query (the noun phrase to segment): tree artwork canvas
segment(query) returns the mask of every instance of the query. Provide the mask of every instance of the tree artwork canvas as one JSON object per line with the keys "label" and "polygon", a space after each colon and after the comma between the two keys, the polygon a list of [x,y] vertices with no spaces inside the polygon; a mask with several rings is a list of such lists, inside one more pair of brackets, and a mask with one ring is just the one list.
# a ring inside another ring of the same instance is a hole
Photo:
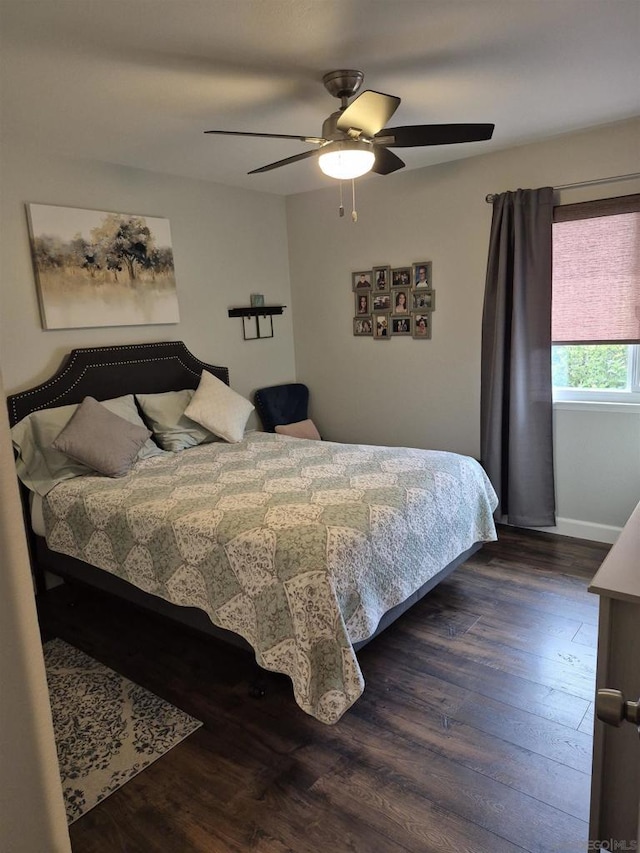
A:
{"label": "tree artwork canvas", "polygon": [[43,327],[53,329],[177,323],[179,319],[173,256],[169,220],[161,218],[28,203],[31,245]]}

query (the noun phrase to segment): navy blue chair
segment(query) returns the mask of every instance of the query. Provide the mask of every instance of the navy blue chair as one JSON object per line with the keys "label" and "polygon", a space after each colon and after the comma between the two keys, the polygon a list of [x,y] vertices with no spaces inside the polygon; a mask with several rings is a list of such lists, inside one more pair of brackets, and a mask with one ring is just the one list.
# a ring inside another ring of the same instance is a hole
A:
{"label": "navy blue chair", "polygon": [[254,401],[256,409],[265,431],[274,432],[276,426],[300,422],[308,418],[309,388],[301,383],[288,383],[259,389],[254,393]]}

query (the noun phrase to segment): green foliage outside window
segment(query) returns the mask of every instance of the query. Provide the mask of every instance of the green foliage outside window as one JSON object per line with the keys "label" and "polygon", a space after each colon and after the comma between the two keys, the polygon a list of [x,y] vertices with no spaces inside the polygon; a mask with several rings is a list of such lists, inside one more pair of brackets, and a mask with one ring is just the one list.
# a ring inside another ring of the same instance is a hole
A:
{"label": "green foliage outside window", "polygon": [[627,372],[629,352],[627,344],[599,344],[595,345],[557,345],[552,347],[552,364],[553,386],[557,388],[610,389],[621,390],[627,389]]}

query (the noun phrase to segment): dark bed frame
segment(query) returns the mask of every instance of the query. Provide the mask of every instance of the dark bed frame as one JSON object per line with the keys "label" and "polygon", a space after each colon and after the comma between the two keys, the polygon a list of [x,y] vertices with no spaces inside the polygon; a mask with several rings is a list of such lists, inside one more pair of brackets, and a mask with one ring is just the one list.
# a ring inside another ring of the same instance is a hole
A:
{"label": "dark bed frame", "polygon": [[[152,393],[197,388],[203,368],[229,385],[229,372],[227,368],[202,362],[190,353],[182,341],[74,349],[53,376],[37,386],[9,396],[7,400],[11,427],[33,411],[81,402],[86,395],[102,400],[135,393]],[[30,521],[29,492],[21,485],[26,531],[37,594],[46,592],[45,573],[49,572],[63,579],[92,587],[186,626],[244,648],[250,647],[239,635],[213,625],[205,613],[199,609],[179,606],[147,593],[116,576],[71,557],[49,550],[44,539],[33,532]],[[476,543],[449,564],[406,600],[386,613],[372,637],[353,645],[356,651],[369,642],[481,547],[481,543]]]}

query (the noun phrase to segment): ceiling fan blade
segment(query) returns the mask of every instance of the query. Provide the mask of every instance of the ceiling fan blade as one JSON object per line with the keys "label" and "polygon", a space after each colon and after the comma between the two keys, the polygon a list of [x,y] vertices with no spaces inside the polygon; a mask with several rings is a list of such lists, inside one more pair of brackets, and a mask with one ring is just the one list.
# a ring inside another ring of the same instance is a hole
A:
{"label": "ceiling fan blade", "polygon": [[387,148],[382,146],[376,146],[374,149],[375,159],[374,164],[371,170],[378,174],[384,175],[392,173],[404,167],[405,163],[395,154]]}
{"label": "ceiling fan blade", "polygon": [[327,141],[323,138],[310,136],[305,136],[269,133],[231,131],[219,130],[209,130],[203,132],[206,134],[231,135],[237,136],[256,137],[284,139],[292,139],[315,144],[321,144]]}
{"label": "ceiling fan blade", "polygon": [[306,151],[296,155],[277,161],[253,170],[248,173],[250,175],[268,171],[305,159],[316,155],[318,150],[313,150],[311,151]]}
{"label": "ceiling fan blade", "polygon": [[491,139],[495,124],[437,124],[435,125],[420,125],[391,128],[384,128],[376,137],[376,142],[389,147],[408,147],[429,146],[480,141]]}
{"label": "ceiling fan blade", "polygon": [[358,129],[366,136],[371,138],[380,131],[395,112],[401,101],[400,97],[392,96],[374,91],[368,90],[359,95],[342,113],[337,122],[337,129],[347,132],[351,129]]}

